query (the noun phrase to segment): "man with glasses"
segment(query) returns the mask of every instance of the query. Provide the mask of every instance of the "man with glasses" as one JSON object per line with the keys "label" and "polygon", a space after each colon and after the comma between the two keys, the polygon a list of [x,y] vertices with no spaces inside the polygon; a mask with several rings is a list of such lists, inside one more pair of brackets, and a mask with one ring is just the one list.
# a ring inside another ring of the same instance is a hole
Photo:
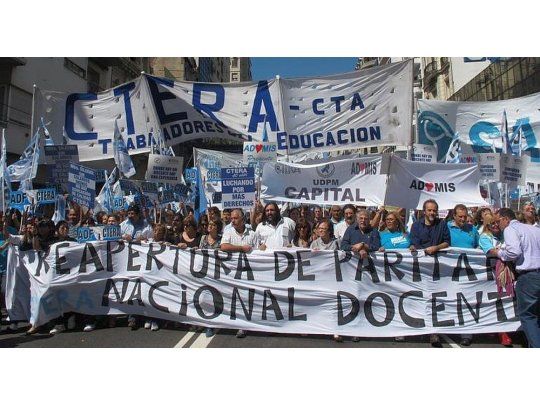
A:
{"label": "man with glasses", "polygon": [[498,213],[497,223],[504,234],[505,245],[497,249],[497,255],[501,260],[515,262],[517,277],[515,288],[515,293],[517,300],[517,314],[529,343],[529,347],[540,348],[540,228],[518,222],[513,211],[508,208],[501,208]]}
{"label": "man with glasses", "polygon": [[359,209],[356,214],[356,223],[348,227],[344,234],[341,244],[341,249],[347,251],[351,251],[359,254],[362,259],[366,258],[369,252],[377,251],[380,247],[380,237],[379,232],[375,229],[371,228],[368,211],[364,209]]}

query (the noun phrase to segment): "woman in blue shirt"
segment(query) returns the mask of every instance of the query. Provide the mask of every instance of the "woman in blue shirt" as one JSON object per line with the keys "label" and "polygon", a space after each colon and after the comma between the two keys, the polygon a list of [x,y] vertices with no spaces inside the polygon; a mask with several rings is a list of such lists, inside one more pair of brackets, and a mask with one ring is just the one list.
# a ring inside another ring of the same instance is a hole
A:
{"label": "woman in blue shirt", "polygon": [[387,250],[402,249],[408,249],[411,243],[409,236],[405,229],[400,217],[395,212],[391,212],[386,215],[385,221],[386,229],[380,232],[381,245],[380,252]]}

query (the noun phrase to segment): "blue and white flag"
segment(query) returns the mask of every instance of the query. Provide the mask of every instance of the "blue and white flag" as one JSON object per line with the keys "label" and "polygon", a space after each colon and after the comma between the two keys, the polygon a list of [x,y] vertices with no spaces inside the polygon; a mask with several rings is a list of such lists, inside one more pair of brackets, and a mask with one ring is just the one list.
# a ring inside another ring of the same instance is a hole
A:
{"label": "blue and white flag", "polygon": [[268,135],[267,131],[266,120],[267,116],[265,115],[264,119],[263,128],[262,138],[262,142],[268,142]]}
{"label": "blue and white flag", "polygon": [[500,133],[501,133],[502,141],[502,153],[505,154],[512,154],[512,148],[508,132],[508,124],[506,110],[503,110],[503,115]]}
{"label": "blue and white flag", "polygon": [[205,189],[203,181],[200,170],[197,167],[197,184],[196,186],[197,190],[195,202],[194,216],[197,222],[199,220],[200,216],[206,211],[208,203],[204,189]]}
{"label": "blue and white flag", "polygon": [[8,167],[9,174],[12,182],[21,182],[24,180],[30,180],[36,177],[38,167],[39,155],[39,141],[40,135],[38,129],[18,161]]}
{"label": "blue and white flag", "polygon": [[117,166],[119,170],[122,174],[128,178],[132,176],[136,173],[133,163],[129,155],[126,145],[118,127],[117,119],[115,121],[114,138],[113,143],[114,159]]}
{"label": "blue and white flag", "polygon": [[446,163],[458,163],[460,162],[461,150],[461,144],[458,133],[456,134],[449,147],[446,155],[445,162]]}
{"label": "blue and white flag", "polygon": [[102,210],[109,214],[114,211],[113,204],[114,206],[114,196],[112,190],[114,184],[117,179],[117,168],[114,168],[110,176],[107,176],[107,172],[105,170],[106,176],[106,180],[99,194],[95,199],[97,204]]}
{"label": "blue and white flag", "polygon": [[52,218],[51,218],[54,223],[56,224],[60,221],[65,220],[66,208],[66,198],[61,194],[57,194],[56,196],[55,211]]}
{"label": "blue and white flag", "polygon": [[5,137],[5,128],[2,131],[2,146],[0,162],[0,175],[2,179],[2,188],[5,185],[11,192],[11,180],[7,165],[7,153]]}
{"label": "blue and white flag", "polygon": [[41,117],[41,127],[43,128],[45,137],[45,146],[55,146],[54,141],[50,135],[50,134],[45,124],[43,117]]}

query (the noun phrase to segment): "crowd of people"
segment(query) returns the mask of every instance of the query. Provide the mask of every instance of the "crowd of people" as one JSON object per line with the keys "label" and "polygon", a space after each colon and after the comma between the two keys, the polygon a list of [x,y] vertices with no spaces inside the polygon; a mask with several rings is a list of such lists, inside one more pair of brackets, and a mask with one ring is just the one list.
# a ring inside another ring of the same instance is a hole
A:
{"label": "crowd of people", "polygon": [[[371,253],[398,249],[421,250],[430,255],[449,247],[482,249],[486,255],[500,259],[510,272],[509,277],[516,278],[517,311],[530,347],[540,347],[539,301],[540,281],[540,228],[536,207],[531,203],[524,204],[518,214],[506,207],[496,211],[486,207],[472,209],[458,203],[444,218],[440,218],[437,201],[428,199],[423,205],[423,209],[415,212],[406,225],[406,209],[389,210],[384,207],[372,210],[352,205],[333,206],[328,210],[318,206],[281,207],[272,201],[263,206],[259,201],[249,215],[240,209],[222,210],[211,207],[196,220],[194,210],[182,204],[180,211],[142,209],[134,203],[127,210],[110,214],[99,212],[93,215],[91,211],[84,213],[80,207],[72,206],[65,220],[55,223],[48,217],[39,218],[14,210],[8,210],[1,218],[0,272],[5,276],[7,245],[12,244],[18,245],[20,250],[47,251],[52,244],[62,241],[76,241],[77,229],[82,226],[98,227],[104,225],[119,225],[124,241],[156,242],[175,245],[182,249],[196,248],[248,253],[254,250],[278,249],[288,247],[309,248],[315,250],[344,250],[365,258]],[[89,332],[100,326],[115,327],[117,316],[100,317],[71,314],[65,314],[49,324],[49,333],[55,334],[78,326]],[[162,320],[128,316],[128,326],[134,329],[141,327],[155,331],[163,325]],[[500,343],[506,346],[513,344],[508,333],[499,333]],[[461,335],[460,345],[467,346],[471,344],[473,335]],[[430,343],[435,346],[440,345],[439,335],[430,335]],[[246,337],[246,331],[239,330],[235,336]],[[10,329],[17,329],[16,320],[11,320]],[[27,333],[35,333],[40,329],[32,326]],[[210,337],[215,332],[207,327],[206,334]],[[336,342],[344,341],[340,335],[334,335]],[[5,291],[5,281],[3,276],[1,289]]]}

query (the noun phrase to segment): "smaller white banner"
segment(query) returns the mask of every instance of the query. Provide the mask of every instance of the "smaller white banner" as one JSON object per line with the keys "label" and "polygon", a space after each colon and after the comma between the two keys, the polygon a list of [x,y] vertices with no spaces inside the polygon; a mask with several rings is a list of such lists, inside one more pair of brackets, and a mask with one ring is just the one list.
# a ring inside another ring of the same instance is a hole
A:
{"label": "smaller white banner", "polygon": [[440,209],[450,209],[459,203],[469,206],[481,206],[486,204],[485,200],[481,196],[479,188],[480,174],[478,167],[473,164],[454,164],[412,162],[392,155],[385,205],[397,206],[409,209],[421,209],[425,199],[436,199]]}
{"label": "smaller white banner", "polygon": [[436,147],[431,145],[417,144],[413,144],[411,157],[413,161],[420,162],[424,162],[429,163],[437,161],[437,151]]}
{"label": "smaller white banner", "polygon": [[328,163],[305,165],[282,162],[264,165],[261,189],[261,198],[270,200],[309,204],[328,205],[332,204],[339,205],[352,204],[372,206],[381,206],[384,199],[386,176],[381,174],[381,156],[373,155],[368,157],[339,160]]}
{"label": "smaller white banner", "polygon": [[244,163],[249,166],[253,166],[262,168],[265,163],[271,163],[276,162],[277,158],[277,144],[272,142],[244,142],[243,149],[243,153]]}
{"label": "smaller white banner", "polygon": [[526,186],[527,165],[529,158],[525,155],[521,157],[509,155],[501,155],[500,159],[501,161],[501,182],[506,183],[509,189],[513,189],[519,186]]}
{"label": "smaller white banner", "polygon": [[497,153],[482,153],[476,154],[473,153],[469,154],[463,154],[460,159],[460,163],[464,163],[471,164],[477,163],[479,167],[482,180],[486,182],[495,182],[500,181],[501,165],[500,157],[501,155]]}
{"label": "smaller white banner", "polygon": [[148,167],[146,175],[146,180],[149,182],[156,182],[172,184],[182,184],[182,171],[183,159],[182,157],[154,154],[149,154]]}

